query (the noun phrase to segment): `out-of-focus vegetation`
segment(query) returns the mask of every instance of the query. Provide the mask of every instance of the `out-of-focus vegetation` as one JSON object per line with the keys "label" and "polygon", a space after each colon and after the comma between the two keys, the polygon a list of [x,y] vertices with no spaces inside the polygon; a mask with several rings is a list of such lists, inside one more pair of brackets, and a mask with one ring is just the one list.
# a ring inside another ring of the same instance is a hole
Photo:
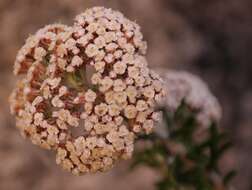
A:
{"label": "out-of-focus vegetation", "polygon": [[221,167],[219,161],[230,147],[231,143],[226,133],[221,131],[217,124],[213,123],[207,128],[203,128],[196,123],[196,112],[189,108],[183,101],[182,103],[175,113],[171,113],[164,108],[162,109],[164,117],[164,129],[168,136],[161,135],[157,132],[149,136],[142,136],[142,143],[149,145],[136,153],[132,167],[135,167],[139,165],[146,165],[160,172],[161,178],[156,184],[158,190],[230,190],[229,182],[235,174],[234,169],[225,174],[221,173]]}

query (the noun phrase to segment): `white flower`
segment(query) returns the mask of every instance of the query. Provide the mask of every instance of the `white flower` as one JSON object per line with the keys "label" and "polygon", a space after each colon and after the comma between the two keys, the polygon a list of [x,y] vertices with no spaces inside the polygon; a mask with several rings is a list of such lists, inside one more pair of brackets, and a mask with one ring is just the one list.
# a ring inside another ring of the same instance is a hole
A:
{"label": "white flower", "polygon": [[96,85],[97,84],[101,82],[99,81],[103,80],[101,78],[101,74],[100,73],[96,73],[92,75],[91,80],[92,84]]}
{"label": "white flower", "polygon": [[122,62],[118,62],[113,65],[113,66],[115,73],[120,74],[121,75],[125,73],[127,66],[127,65]]}
{"label": "white flower", "polygon": [[98,116],[102,116],[106,114],[108,110],[108,108],[107,104],[102,103],[96,106],[95,107],[95,112]]}
{"label": "white flower", "polygon": [[115,102],[114,95],[114,91],[109,91],[105,93],[105,100],[107,104],[111,104]]}
{"label": "white flower", "polygon": [[106,46],[106,50],[109,52],[111,52],[117,49],[118,45],[115,43],[110,43]]}
{"label": "white flower", "polygon": [[32,105],[33,106],[35,106],[39,104],[43,101],[43,98],[40,96],[38,96],[33,100]]}
{"label": "white flower", "polygon": [[136,86],[141,87],[143,87],[145,83],[145,78],[141,76],[139,76],[135,78],[135,80]]}
{"label": "white flower", "polygon": [[103,36],[101,36],[97,37],[94,41],[95,45],[99,48],[101,48],[105,47],[106,43],[106,42]]}
{"label": "white flower", "polygon": [[86,131],[92,131],[90,130],[94,127],[93,123],[88,120],[85,120],[85,122],[84,127]]}
{"label": "white flower", "polygon": [[124,120],[122,116],[118,116],[114,118],[115,124],[119,126],[120,125],[122,124],[123,120]]}
{"label": "white flower", "polygon": [[104,59],[107,63],[112,63],[113,62],[115,58],[113,54],[110,53],[106,55]]}
{"label": "white flower", "polygon": [[151,99],[152,98],[154,98],[155,92],[153,87],[151,86],[147,87],[146,86],[143,90],[143,92],[144,96]]}
{"label": "white flower", "polygon": [[47,79],[47,83],[51,86],[51,89],[53,89],[57,87],[60,83],[61,82],[61,78],[54,78],[50,79]]}
{"label": "white flower", "polygon": [[98,61],[100,62],[96,62],[94,65],[94,66],[96,70],[96,71],[103,72],[104,71],[105,63],[104,61]]}
{"label": "white flower", "polygon": [[86,49],[85,53],[86,53],[88,57],[95,57],[93,56],[97,55],[98,51],[98,47],[97,46],[93,44],[89,44]]}
{"label": "white flower", "polygon": [[118,40],[117,39],[116,34],[113,32],[106,32],[104,35],[104,36],[106,43],[110,43],[110,42]]}
{"label": "white flower", "polygon": [[136,117],[137,113],[137,111],[136,107],[132,105],[130,105],[126,106],[126,108],[124,109],[124,113],[125,115],[128,119],[132,119]]}
{"label": "white flower", "polygon": [[137,103],[136,107],[138,111],[143,111],[149,108],[148,107],[148,106],[146,102],[142,100],[138,100]]}
{"label": "white flower", "polygon": [[53,106],[56,107],[60,108],[64,106],[64,102],[61,100],[60,100],[59,96],[55,96],[52,100],[53,101],[51,101]]}
{"label": "white flower", "polygon": [[83,62],[83,60],[78,56],[74,56],[71,63],[72,66],[80,66]]}
{"label": "white flower", "polygon": [[[197,115],[197,121],[201,126],[205,127],[209,127],[210,123],[214,121],[214,122],[218,122],[221,117],[221,107],[218,102],[218,100],[214,97],[205,83],[201,79],[196,76],[186,72],[178,71],[162,71],[161,73],[164,79],[165,89],[168,95],[163,103],[167,106],[170,111],[175,111],[181,103],[183,99],[187,105],[191,108],[199,111]],[[158,90],[160,84],[154,84],[155,88]],[[154,99],[161,99],[158,95],[158,97]]]}
{"label": "white flower", "polygon": [[86,104],[85,102],[84,108],[86,113],[89,114],[92,112],[93,108],[93,104],[89,102],[87,102]]}
{"label": "white flower", "polygon": [[139,112],[136,118],[136,121],[141,123],[145,123],[144,122],[146,119],[148,115],[146,112]]}
{"label": "white flower", "polygon": [[96,23],[92,23],[88,25],[86,29],[88,30],[86,31],[89,31],[91,33],[95,32],[98,28],[98,24]]}
{"label": "white flower", "polygon": [[114,56],[116,59],[120,59],[118,58],[122,57],[123,53],[122,50],[117,50],[114,52]]}
{"label": "white flower", "polygon": [[114,85],[114,91],[117,92],[122,91],[126,88],[126,84],[120,79],[116,79],[114,82],[113,87]]}
{"label": "white flower", "polygon": [[61,69],[65,70],[66,64],[67,66],[67,61],[65,59],[59,58],[57,60],[57,64]]}
{"label": "white flower", "polygon": [[41,47],[37,47],[39,48],[35,48],[34,57],[36,60],[41,61],[42,61],[43,57],[48,53]]}
{"label": "white flower", "polygon": [[129,134],[129,131],[125,125],[123,125],[119,127],[118,133],[120,137],[123,137]]}
{"label": "white flower", "polygon": [[89,41],[89,37],[85,35],[85,36],[80,37],[77,41],[77,43],[84,47],[87,45]]}
{"label": "white flower", "polygon": [[69,125],[76,127],[79,125],[79,119],[73,116],[69,115],[68,118],[67,122],[68,122]]}
{"label": "white flower", "polygon": [[129,77],[134,78],[138,77],[140,72],[139,73],[139,69],[137,67],[131,66],[132,67],[128,67],[128,73]]}
{"label": "white flower", "polygon": [[120,114],[120,110],[121,110],[119,106],[115,104],[112,104],[108,106],[109,115],[114,116],[118,116]]}
{"label": "white flower", "polygon": [[135,50],[134,46],[128,43],[125,45],[124,46],[124,47],[129,54],[134,54]]}
{"label": "white flower", "polygon": [[97,34],[102,36],[103,35],[106,33],[106,29],[102,26],[100,26],[97,30],[96,32]]}
{"label": "white flower", "polygon": [[143,125],[143,127],[148,134],[153,130],[154,122],[151,120],[146,120]]}
{"label": "white flower", "polygon": [[130,102],[134,103],[137,95],[138,93],[137,89],[133,86],[128,86],[126,90],[126,93],[129,98]]}
{"label": "white flower", "polygon": [[34,116],[34,124],[37,126],[42,125],[43,119],[44,118],[43,113],[35,113]]}
{"label": "white flower", "polygon": [[127,96],[125,92],[117,92],[115,93],[114,94],[114,98],[117,103],[122,103],[126,102],[127,98]]}
{"label": "white flower", "polygon": [[57,46],[56,52],[58,56],[62,58],[67,54],[67,50],[64,44],[60,44],[62,45]]}
{"label": "white flower", "polygon": [[106,78],[102,79],[100,89],[99,87],[100,91],[104,92],[108,90],[112,87],[113,83],[113,80],[108,77],[104,77]]}
{"label": "white flower", "polygon": [[102,61],[104,59],[105,55],[105,54],[104,50],[99,50],[96,55],[95,57],[95,61]]}
{"label": "white flower", "polygon": [[139,133],[141,130],[141,126],[139,125],[135,125],[133,126],[133,130],[135,133]]}
{"label": "white flower", "polygon": [[94,102],[97,96],[96,97],[96,93],[89,89],[85,94],[85,100],[88,102]]}
{"label": "white flower", "polygon": [[64,96],[67,92],[67,87],[65,86],[61,86],[59,90],[59,97]]}
{"label": "white flower", "polygon": [[115,131],[111,131],[106,137],[107,140],[112,143],[118,140],[119,138],[119,136],[117,132]]}

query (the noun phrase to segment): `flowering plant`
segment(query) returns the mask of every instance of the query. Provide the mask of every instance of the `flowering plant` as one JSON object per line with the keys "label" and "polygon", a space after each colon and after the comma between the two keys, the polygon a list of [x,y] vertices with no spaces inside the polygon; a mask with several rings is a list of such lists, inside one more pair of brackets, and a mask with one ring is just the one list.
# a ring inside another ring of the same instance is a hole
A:
{"label": "flowering plant", "polygon": [[[185,185],[206,190],[215,187],[215,180],[209,179],[210,173],[219,174],[217,164],[218,157],[229,144],[225,144],[220,147],[221,139],[216,126],[221,116],[221,109],[217,101],[211,94],[203,82],[193,75],[171,71],[161,73],[162,78],[149,68],[145,56],[147,49],[147,45],[143,38],[139,25],[127,19],[119,12],[101,7],[94,7],[77,16],[73,26],[58,24],[49,25],[39,30],[28,38],[18,53],[14,66],[14,75],[21,75],[10,97],[10,103],[11,113],[16,117],[16,126],[24,137],[30,139],[32,143],[41,147],[55,152],[57,164],[75,175],[108,170],[119,160],[131,158],[135,145],[135,140],[144,137],[151,140],[152,146],[135,156],[134,165],[142,163],[152,166],[163,171],[164,177],[159,184],[160,189],[185,189]],[[160,136],[159,129],[165,130],[166,137]],[[165,120],[164,125],[161,123],[163,113]],[[205,154],[205,148],[210,149],[210,153]],[[163,109],[157,109],[161,104]]]}

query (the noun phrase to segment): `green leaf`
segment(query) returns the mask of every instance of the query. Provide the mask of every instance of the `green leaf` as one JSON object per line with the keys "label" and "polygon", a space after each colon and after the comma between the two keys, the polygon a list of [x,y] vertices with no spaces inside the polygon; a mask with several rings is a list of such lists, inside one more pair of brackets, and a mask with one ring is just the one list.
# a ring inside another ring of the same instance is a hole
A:
{"label": "green leaf", "polygon": [[228,185],[233,178],[237,175],[237,172],[234,170],[232,170],[226,174],[223,179],[224,184],[227,185]]}
{"label": "green leaf", "polygon": [[[164,108],[160,108],[163,114],[167,132],[170,136],[166,139],[156,134],[148,136],[143,135],[140,139],[149,143],[152,142],[152,147],[145,150],[136,155],[134,161],[135,165],[143,164],[151,167],[159,171],[162,175],[162,179],[157,184],[157,189],[162,190],[214,190],[213,183],[211,176],[212,171],[220,175],[218,161],[219,163],[220,157],[233,145],[231,144],[227,134],[220,131],[216,123],[212,123],[205,132],[209,134],[204,139],[200,141],[195,140],[195,134],[200,126],[196,121],[197,111],[190,109],[183,101],[174,114]],[[223,182],[228,183],[232,178],[234,174],[233,172],[229,172],[226,176],[223,177]],[[181,149],[181,151],[176,151],[176,148]]]}

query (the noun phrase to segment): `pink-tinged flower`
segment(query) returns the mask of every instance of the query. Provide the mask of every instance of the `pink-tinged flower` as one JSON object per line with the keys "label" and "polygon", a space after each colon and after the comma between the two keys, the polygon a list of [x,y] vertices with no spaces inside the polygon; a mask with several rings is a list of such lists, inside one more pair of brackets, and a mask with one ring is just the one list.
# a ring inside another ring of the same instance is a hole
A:
{"label": "pink-tinged flower", "polygon": [[19,81],[10,98],[11,112],[16,116],[16,124],[22,134],[28,138],[34,143],[44,148],[56,151],[56,163],[76,175],[89,172],[104,171],[112,167],[117,160],[131,158],[134,148],[134,139],[141,133],[149,133],[153,130],[156,112],[154,110],[155,100],[163,97],[165,92],[162,88],[162,80],[156,75],[149,71],[147,62],[144,56],[146,51],[146,44],[143,40],[139,25],[125,18],[121,13],[101,7],[94,7],[77,16],[73,28],[58,24],[46,26],[28,39],[17,55],[14,67],[14,74],[22,74],[23,78]]}
{"label": "pink-tinged flower", "polygon": [[167,95],[165,99],[165,103],[168,109],[173,112],[178,108],[180,104],[184,101],[187,106],[194,110],[198,112],[197,116],[197,120],[200,125],[205,127],[209,127],[212,122],[219,122],[221,118],[222,114],[221,106],[216,98],[210,91],[207,85],[198,77],[192,74],[186,72],[169,70],[170,71],[162,71],[161,74],[164,80],[167,93]]}

